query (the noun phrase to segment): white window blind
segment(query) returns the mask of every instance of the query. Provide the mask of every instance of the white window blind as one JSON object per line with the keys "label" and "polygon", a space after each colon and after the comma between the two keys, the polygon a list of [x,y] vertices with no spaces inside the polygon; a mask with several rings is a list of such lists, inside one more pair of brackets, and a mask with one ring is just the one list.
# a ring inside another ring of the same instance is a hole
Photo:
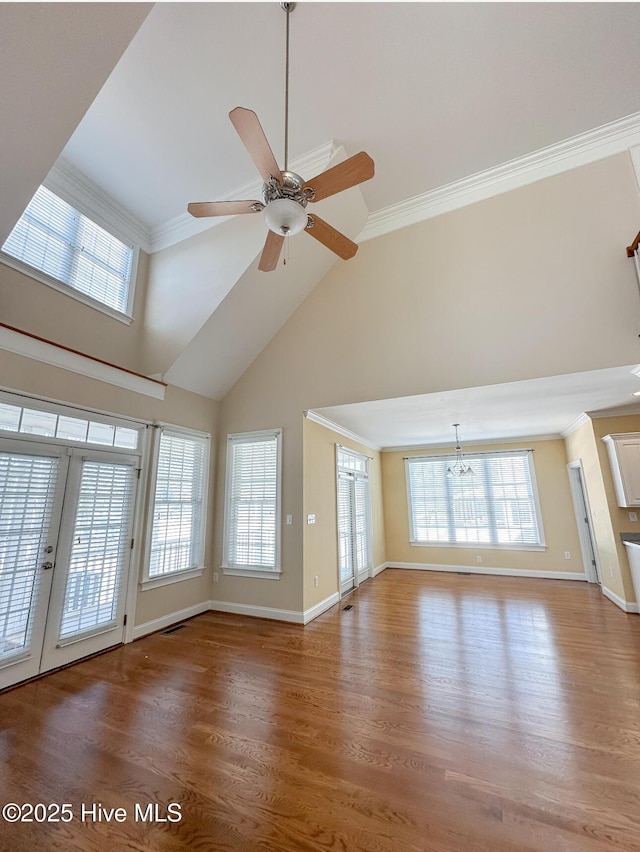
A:
{"label": "white window blind", "polygon": [[0,456],[0,663],[29,649],[42,572],[41,565],[44,558],[58,472],[59,459],[2,452]]}
{"label": "white window blind", "polygon": [[130,552],[131,521],[133,506],[135,469],[132,465],[83,460],[78,500],[59,636],[63,639],[107,626],[115,621],[120,598],[122,573]]}
{"label": "white window blind", "polygon": [[208,477],[208,438],[164,428],[160,435],[157,456],[151,543],[148,572],[149,579],[167,576],[202,567],[204,556],[204,537],[206,496]]}
{"label": "white window blind", "polygon": [[413,457],[406,459],[411,541],[416,544],[479,545],[515,548],[536,548],[544,545],[530,451],[515,451],[465,455],[464,461],[473,469],[475,475],[467,477],[447,477],[446,472],[453,456]]}
{"label": "white window blind", "polygon": [[120,241],[45,187],[41,186],[2,247],[2,252],[114,310],[123,313],[127,311],[134,250]]}
{"label": "white window blind", "polygon": [[275,572],[280,570],[280,477],[281,430],[243,435],[232,435],[228,437],[226,506],[225,519],[225,567],[233,569],[244,569]]}

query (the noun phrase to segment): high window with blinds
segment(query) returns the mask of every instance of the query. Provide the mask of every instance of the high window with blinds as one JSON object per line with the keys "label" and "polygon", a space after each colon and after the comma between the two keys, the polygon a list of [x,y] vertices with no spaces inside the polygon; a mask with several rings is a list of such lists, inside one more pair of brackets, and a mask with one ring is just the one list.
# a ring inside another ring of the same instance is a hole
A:
{"label": "high window with blinds", "polygon": [[224,571],[249,576],[253,574],[277,576],[280,570],[280,499],[282,430],[271,430],[267,432],[228,435],[225,514]]}
{"label": "high window with blinds", "polygon": [[516,549],[540,549],[545,546],[535,482],[532,450],[486,453],[465,456],[464,460],[474,471],[474,476],[460,477],[447,476],[447,470],[453,456],[432,456],[410,457],[405,460],[408,492],[410,533],[411,544],[419,545],[483,546]]}
{"label": "high window with blinds", "polygon": [[27,268],[36,270],[44,276],[42,280],[53,279],[85,297],[122,314],[130,313],[130,291],[134,254],[133,247],[126,245],[45,187],[41,186],[2,247],[2,253]]}
{"label": "high window with blinds", "polygon": [[149,554],[145,580],[174,579],[184,576],[185,572],[201,571],[203,567],[206,500],[208,478],[209,436],[166,427],[160,427],[156,442],[155,465],[155,477]]}

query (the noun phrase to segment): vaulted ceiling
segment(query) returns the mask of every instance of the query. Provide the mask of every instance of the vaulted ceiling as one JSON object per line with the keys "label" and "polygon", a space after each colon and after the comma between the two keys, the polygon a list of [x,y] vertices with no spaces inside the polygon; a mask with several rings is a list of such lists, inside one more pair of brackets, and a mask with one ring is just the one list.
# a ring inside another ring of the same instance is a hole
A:
{"label": "vaulted ceiling", "polygon": [[[21,104],[2,123],[17,130],[0,138],[0,161],[12,167],[3,169],[0,236],[6,235],[59,154],[135,217],[148,235],[147,247],[159,253],[211,226],[221,229],[216,260],[206,275],[197,263],[185,271],[181,285],[192,295],[187,314],[156,281],[158,324],[173,338],[158,369],[172,383],[220,399],[336,259],[304,234],[291,242],[289,266],[271,275],[267,292],[256,266],[265,231],[259,216],[216,223],[192,221],[185,212],[188,201],[256,196],[260,189],[254,167],[227,117],[237,104],[256,110],[278,160],[283,161],[285,16],[278,2],[243,3],[76,4],[0,4],[0,49],[9,71],[0,76],[2,104]],[[376,162],[375,179],[326,203],[335,224],[357,241],[364,225],[415,199],[640,112],[640,90],[638,86],[640,5],[628,3],[399,3],[298,3],[291,17],[290,156],[297,162],[313,163],[366,150]]]}

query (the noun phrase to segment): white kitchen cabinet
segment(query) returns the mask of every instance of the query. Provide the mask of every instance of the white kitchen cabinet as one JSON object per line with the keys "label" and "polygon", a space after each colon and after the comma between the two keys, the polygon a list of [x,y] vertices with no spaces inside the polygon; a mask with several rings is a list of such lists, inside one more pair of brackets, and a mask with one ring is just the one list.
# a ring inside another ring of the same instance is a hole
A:
{"label": "white kitchen cabinet", "polygon": [[626,433],[624,434],[609,434],[602,439],[607,445],[611,468],[619,507],[635,507],[640,506],[640,433]]}

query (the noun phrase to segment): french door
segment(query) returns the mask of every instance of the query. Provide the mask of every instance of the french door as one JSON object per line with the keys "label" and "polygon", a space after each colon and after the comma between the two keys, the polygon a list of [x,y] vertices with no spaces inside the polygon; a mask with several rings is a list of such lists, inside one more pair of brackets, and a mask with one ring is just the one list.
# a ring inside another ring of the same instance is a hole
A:
{"label": "french door", "polygon": [[369,483],[366,457],[345,450],[339,446],[337,460],[337,476],[338,550],[340,593],[344,594],[359,585],[360,581],[368,576],[371,565],[370,549],[370,536]]}
{"label": "french door", "polygon": [[24,443],[0,438],[0,688],[123,642],[125,592],[129,568],[137,477],[137,458],[125,454]]}

